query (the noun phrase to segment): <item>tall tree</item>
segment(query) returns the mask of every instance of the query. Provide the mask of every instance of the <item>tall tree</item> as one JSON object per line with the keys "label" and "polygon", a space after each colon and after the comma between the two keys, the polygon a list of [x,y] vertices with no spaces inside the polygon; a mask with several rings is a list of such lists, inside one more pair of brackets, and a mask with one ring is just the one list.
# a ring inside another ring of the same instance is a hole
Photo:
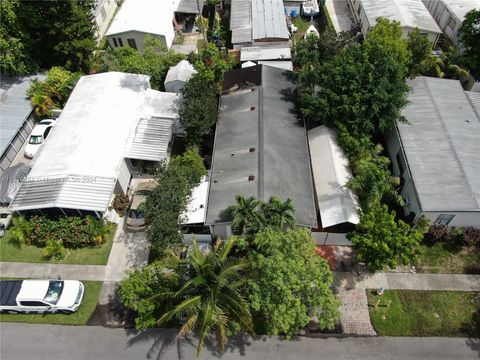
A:
{"label": "tall tree", "polygon": [[480,9],[473,9],[466,14],[458,33],[459,33],[459,38],[460,40],[466,48],[466,52],[464,54],[464,60],[466,64],[472,71],[475,75],[480,75]]}
{"label": "tall tree", "polygon": [[254,244],[255,248],[248,253],[251,263],[248,299],[251,305],[252,313],[257,332],[272,335],[285,335],[290,336],[296,334],[300,329],[308,324],[312,317],[317,316],[320,329],[332,328],[338,316],[338,308],[339,304],[331,289],[333,278],[326,261],[316,254],[314,242],[309,232],[304,229],[291,229],[285,232],[267,227],[254,236]]}
{"label": "tall tree", "polygon": [[427,36],[423,35],[417,27],[415,30],[409,32],[407,42],[408,49],[411,54],[411,59],[409,63],[408,70],[408,74],[410,78],[414,78],[418,75],[422,73],[422,71],[425,66],[425,62],[430,60],[429,59],[432,55],[432,45],[429,40]]}
{"label": "tall tree", "polygon": [[286,226],[294,227],[296,223],[295,216],[295,211],[292,200],[288,198],[284,203],[277,196],[271,196],[268,202],[260,204],[260,212],[265,224],[274,228],[278,229],[282,229]]}
{"label": "tall tree", "polygon": [[377,201],[369,206],[361,215],[360,222],[356,227],[355,231],[346,236],[351,240],[356,251],[358,261],[364,262],[370,271],[374,271],[383,269],[388,266],[393,269],[400,263],[405,265],[410,263],[415,256],[418,250],[420,241],[424,238],[422,232],[411,227],[401,220],[395,221],[395,211],[389,211],[387,206]]}
{"label": "tall tree", "polygon": [[247,264],[244,260],[233,258],[230,254],[232,248],[235,244],[235,239],[225,243],[218,241],[212,251],[208,253],[202,253],[196,241],[184,259],[170,251],[162,262],[152,264],[141,270],[138,270],[121,283],[120,290],[122,301],[127,307],[137,311],[138,315],[136,320],[138,328],[151,327],[155,325],[181,324],[179,333],[177,338],[194,332],[198,333],[197,357],[201,353],[205,340],[210,336],[215,334],[220,351],[224,349],[229,335],[233,334],[241,330],[253,332],[252,319],[247,302],[240,292],[245,283],[245,271]]}
{"label": "tall tree", "polygon": [[19,4],[19,0],[2,0],[0,4],[0,73],[6,73],[12,75],[23,75],[36,68],[31,62],[26,52],[23,41],[24,35],[18,22],[17,15]]}
{"label": "tall tree", "polygon": [[381,21],[369,32],[369,38],[361,45],[357,45],[346,48],[323,65],[311,78],[311,85],[310,90],[301,94],[301,111],[311,119],[333,127],[344,125],[353,136],[372,134],[376,132],[384,132],[391,128],[397,120],[403,120],[400,111],[402,107],[406,105],[408,88],[405,82],[406,71],[409,55],[405,42],[401,38],[401,30],[398,23],[385,21]]}

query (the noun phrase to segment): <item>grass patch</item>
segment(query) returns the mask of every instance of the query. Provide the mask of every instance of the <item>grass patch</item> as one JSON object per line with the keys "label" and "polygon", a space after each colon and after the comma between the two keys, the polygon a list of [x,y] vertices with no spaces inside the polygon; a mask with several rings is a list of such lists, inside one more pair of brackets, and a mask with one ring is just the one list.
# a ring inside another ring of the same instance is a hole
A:
{"label": "grass patch", "polygon": [[207,45],[207,44],[203,38],[202,39],[198,39],[196,44],[198,52],[201,53],[206,49]]}
{"label": "grass patch", "polygon": [[297,41],[303,40],[305,34],[310,25],[310,20],[305,19],[299,16],[295,18],[294,18],[292,22],[294,26],[298,27],[297,28],[297,31],[293,36],[296,42]]}
{"label": "grass patch", "polygon": [[[472,337],[480,336],[480,293],[470,292],[434,291],[388,290],[380,298],[375,291],[367,290],[369,305],[370,316],[373,326],[378,334],[382,336],[449,336]],[[378,307],[374,307],[378,300],[382,300]]]}
{"label": "grass patch", "polygon": [[8,231],[0,241],[0,261],[5,262],[47,263],[58,264],[102,265],[106,265],[108,261],[109,255],[113,244],[113,240],[116,230],[116,224],[111,224],[110,232],[107,236],[107,241],[100,247],[76,249],[67,249],[67,253],[64,259],[60,261],[56,260],[47,260],[43,255],[44,249],[33,245],[26,245],[24,244],[20,247],[16,244],[8,240]]}
{"label": "grass patch", "polygon": [[447,273],[460,274],[464,273],[469,274],[480,274],[480,249],[475,247],[463,247],[456,249],[450,248],[443,243],[437,243],[433,245],[422,245],[422,252],[416,258],[413,265],[416,267],[417,272],[426,273]]}
{"label": "grass patch", "polygon": [[103,283],[98,281],[82,281],[85,286],[84,298],[80,307],[75,313],[69,315],[61,314],[0,314],[0,322],[32,323],[67,325],[85,325],[94,311],[95,310]]}

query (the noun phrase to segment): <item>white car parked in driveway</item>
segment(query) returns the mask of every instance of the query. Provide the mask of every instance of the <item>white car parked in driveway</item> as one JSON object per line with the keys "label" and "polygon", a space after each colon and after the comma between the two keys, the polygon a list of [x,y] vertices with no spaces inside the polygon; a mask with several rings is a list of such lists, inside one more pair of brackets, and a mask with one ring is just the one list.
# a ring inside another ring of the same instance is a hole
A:
{"label": "white car parked in driveway", "polygon": [[25,148],[25,152],[24,153],[25,157],[32,159],[36,154],[43,143],[44,143],[52,129],[55,124],[55,119],[46,119],[39,122],[41,123],[35,125],[29,137],[28,143]]}
{"label": "white car parked in driveway", "polygon": [[83,298],[84,292],[84,286],[80,281],[74,280],[2,280],[0,283],[0,312],[13,313],[54,313],[58,312],[68,314],[75,312],[79,308]]}

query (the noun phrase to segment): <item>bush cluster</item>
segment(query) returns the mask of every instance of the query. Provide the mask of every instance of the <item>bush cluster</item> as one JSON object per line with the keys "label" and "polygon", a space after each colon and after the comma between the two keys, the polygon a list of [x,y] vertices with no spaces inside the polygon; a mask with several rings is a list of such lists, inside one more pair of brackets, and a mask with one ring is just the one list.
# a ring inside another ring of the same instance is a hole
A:
{"label": "bush cluster", "polygon": [[480,246],[480,229],[475,228],[471,227],[461,227],[457,228],[453,227],[450,229],[445,225],[431,225],[429,230],[425,237],[425,241],[429,243],[443,242],[450,245],[455,246]]}
{"label": "bush cluster", "polygon": [[30,245],[35,245],[44,248],[49,240],[54,241],[61,242],[65,248],[76,248],[93,247],[98,245],[96,237],[98,235],[95,229],[92,225],[92,222],[99,221],[92,218],[70,217],[62,217],[56,220],[50,219],[44,216],[34,216],[29,220],[30,224],[30,231],[26,239],[26,243]]}

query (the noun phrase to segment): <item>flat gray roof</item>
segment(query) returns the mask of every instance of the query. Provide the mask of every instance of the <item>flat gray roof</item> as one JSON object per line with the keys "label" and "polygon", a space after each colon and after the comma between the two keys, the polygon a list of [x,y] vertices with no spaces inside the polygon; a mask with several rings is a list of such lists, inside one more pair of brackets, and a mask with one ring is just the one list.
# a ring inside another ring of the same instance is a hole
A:
{"label": "flat gray roof", "polygon": [[[237,89],[220,97],[219,119],[217,125],[211,175],[209,198],[207,207],[206,224],[225,222],[222,213],[225,209],[234,204],[236,195],[253,196],[262,200],[267,200],[272,196],[277,196],[283,200],[292,199],[296,212],[296,220],[298,225],[313,227],[317,226],[312,176],[308,151],[306,133],[303,123],[295,114],[293,95],[294,85],[292,79],[292,72],[263,65],[228,72],[225,76],[225,84]],[[249,176],[255,177],[249,182]],[[256,72],[258,77],[252,76]]]}
{"label": "flat gray roof", "polygon": [[413,88],[409,98],[410,104],[406,106],[402,112],[408,122],[397,126],[421,206],[423,211],[480,211],[480,121],[465,93],[459,81],[427,77],[418,77],[408,83]]}
{"label": "flat gray roof", "polygon": [[0,77],[0,154],[2,154],[5,150],[32,111],[32,107],[29,99],[26,94],[32,80],[36,78],[43,80],[45,76],[41,75],[18,77],[8,77],[2,74]]}
{"label": "flat gray roof", "polygon": [[191,14],[197,14],[201,13],[204,5],[204,0],[180,0],[179,4],[176,10],[176,12],[186,13]]}

